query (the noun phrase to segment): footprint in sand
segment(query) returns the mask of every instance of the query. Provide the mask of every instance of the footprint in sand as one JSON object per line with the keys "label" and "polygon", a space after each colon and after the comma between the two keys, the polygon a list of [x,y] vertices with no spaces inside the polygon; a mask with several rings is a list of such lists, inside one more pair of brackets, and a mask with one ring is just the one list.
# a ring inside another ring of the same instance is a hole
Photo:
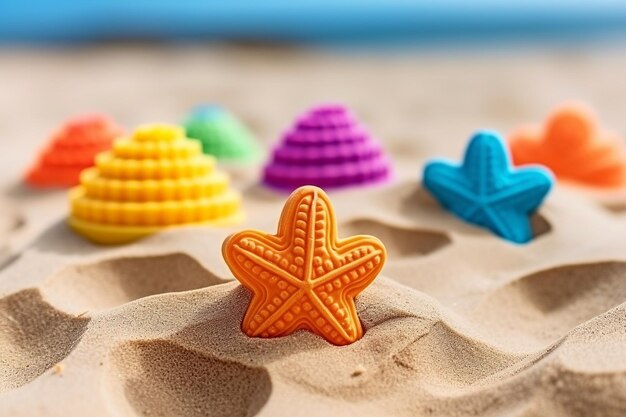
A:
{"label": "footprint in sand", "polygon": [[540,271],[517,279],[496,290],[484,300],[470,316],[470,320],[477,323],[500,341],[515,340],[515,346],[519,348],[536,349],[544,348],[567,334],[575,327],[613,308],[626,300],[626,262],[609,261],[585,264],[565,265]]}
{"label": "footprint in sand", "polygon": [[0,392],[25,385],[44,373],[65,358],[80,341],[89,321],[89,318],[70,315],[56,309],[44,301],[38,289],[26,289],[0,299]]}
{"label": "footprint in sand", "polygon": [[339,230],[342,235],[348,236],[362,234],[375,236],[381,240],[385,245],[389,258],[394,259],[405,257],[420,256],[427,255],[442,249],[451,243],[450,237],[444,233],[432,230],[415,229],[408,227],[390,225],[374,219],[366,218],[357,218],[344,223],[339,226]]}
{"label": "footprint in sand", "polygon": [[187,291],[227,282],[207,270],[197,261],[189,255],[181,253],[139,257],[126,257],[103,260],[95,263],[69,266],[52,276],[44,283],[43,290],[47,297],[54,305],[62,307],[70,311],[95,311],[114,307],[140,298],[163,293]]}
{"label": "footprint in sand", "polygon": [[118,346],[111,352],[112,380],[112,391],[119,393],[117,405],[126,415],[142,415],[170,417],[223,416],[236,417],[255,416],[271,395],[272,385],[268,372],[263,368],[250,367],[234,362],[225,361],[209,355],[183,347],[173,342],[165,340],[144,340],[126,342]]}

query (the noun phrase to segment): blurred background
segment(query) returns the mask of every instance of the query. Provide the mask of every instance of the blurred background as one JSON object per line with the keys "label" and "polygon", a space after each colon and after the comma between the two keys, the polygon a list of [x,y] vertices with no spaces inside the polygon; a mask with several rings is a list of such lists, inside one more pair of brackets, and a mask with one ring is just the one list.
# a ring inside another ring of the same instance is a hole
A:
{"label": "blurred background", "polygon": [[541,122],[552,107],[568,99],[584,100],[597,111],[603,124],[622,133],[626,132],[626,89],[625,74],[626,2],[598,0],[500,2],[488,0],[398,1],[260,1],[142,0],[38,1],[28,2],[0,2],[0,115],[0,177],[4,188],[17,182],[51,132],[67,117],[87,111],[104,111],[128,129],[146,121],[180,122],[191,107],[199,103],[218,102],[242,119],[263,143],[272,143],[298,113],[317,102],[338,101],[349,105],[398,158],[415,161],[416,171],[423,156],[459,148],[477,128],[495,128],[506,134],[521,123]]}
{"label": "blurred background", "polygon": [[466,2],[460,0],[424,1],[353,1],[306,0],[298,2],[282,0],[251,1],[149,0],[92,0],[88,2],[72,0],[44,1],[36,0],[31,2],[4,2],[0,32],[4,41],[13,42],[57,43],[62,42],[81,43],[107,40],[154,39],[183,41],[188,40],[221,40],[332,43],[396,43],[400,42],[428,44],[437,41],[479,39],[490,41],[505,37],[542,38],[548,36],[584,38],[594,35],[621,32],[624,28],[626,8],[623,2],[602,0],[591,1],[571,0],[504,2],[493,0]]}

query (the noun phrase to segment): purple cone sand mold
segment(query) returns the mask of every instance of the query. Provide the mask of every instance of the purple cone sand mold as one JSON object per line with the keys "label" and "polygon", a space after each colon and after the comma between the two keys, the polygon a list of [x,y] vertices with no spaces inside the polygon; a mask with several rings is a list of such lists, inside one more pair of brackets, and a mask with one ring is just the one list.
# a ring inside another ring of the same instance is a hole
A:
{"label": "purple cone sand mold", "polygon": [[314,107],[297,119],[291,129],[284,133],[273,153],[271,160],[265,167],[263,181],[268,186],[290,191],[304,185],[313,185],[325,188],[335,188],[378,184],[388,181],[391,176],[391,164],[381,146],[355,118],[347,108],[341,105],[332,104]]}

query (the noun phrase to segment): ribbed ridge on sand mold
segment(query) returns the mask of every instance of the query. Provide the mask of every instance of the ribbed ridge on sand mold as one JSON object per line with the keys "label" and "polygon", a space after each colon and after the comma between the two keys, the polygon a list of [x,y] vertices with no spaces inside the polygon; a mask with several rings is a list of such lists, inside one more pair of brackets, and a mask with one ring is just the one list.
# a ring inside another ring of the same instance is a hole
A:
{"label": "ribbed ridge on sand mold", "polygon": [[81,173],[81,184],[70,192],[71,215],[68,223],[78,232],[96,243],[113,244],[129,242],[169,227],[191,225],[224,226],[239,222],[242,218],[240,194],[230,189],[229,175],[216,169],[214,157],[202,154],[200,144],[185,137],[183,130],[179,127],[167,125],[147,125],[137,129],[130,138],[119,139],[115,142],[111,151],[99,154],[96,159],[96,166]]}
{"label": "ribbed ridge on sand mold", "polygon": [[30,382],[64,359],[80,341],[89,323],[89,318],[70,315],[56,309],[43,300],[38,289],[26,289],[0,299],[0,392],[22,386]]}
{"label": "ribbed ridge on sand mold", "polygon": [[127,342],[115,348],[110,355],[115,376],[114,385],[121,384],[121,393],[124,400],[137,415],[163,416],[172,417],[228,416],[235,417],[254,416],[268,400],[272,389],[271,379],[266,369],[259,367],[253,367],[220,359],[211,355],[187,348],[171,341],[153,340]]}
{"label": "ribbed ridge on sand mold", "polygon": [[282,137],[274,151],[271,159],[264,169],[263,182],[269,186],[290,191],[305,185],[314,185],[324,188],[332,188],[367,185],[385,182],[391,176],[391,165],[382,148],[363,126],[359,124],[349,110],[340,105],[323,105],[311,109],[296,120],[294,124]]}
{"label": "ribbed ridge on sand mold", "polygon": [[53,134],[45,148],[41,151],[32,167],[27,172],[24,179],[28,185],[41,188],[54,187],[70,187],[78,184],[81,171],[93,165],[95,156],[99,153],[110,148],[115,138],[122,134],[122,129],[106,116],[99,114],[86,114],[69,119]]}
{"label": "ribbed ridge on sand mold", "polygon": [[257,161],[260,157],[261,153],[255,139],[250,131],[236,118],[229,112],[217,105],[202,105],[193,109],[183,123],[188,137],[200,142],[204,153],[215,157],[221,161],[232,163],[248,163]]}

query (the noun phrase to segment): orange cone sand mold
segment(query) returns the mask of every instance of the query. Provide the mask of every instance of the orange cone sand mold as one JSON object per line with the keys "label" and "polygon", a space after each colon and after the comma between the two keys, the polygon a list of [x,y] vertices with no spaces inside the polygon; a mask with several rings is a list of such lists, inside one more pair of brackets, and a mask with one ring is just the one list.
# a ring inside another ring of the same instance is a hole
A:
{"label": "orange cone sand mold", "polygon": [[81,184],[70,191],[71,214],[69,220],[70,227],[94,242],[105,244],[117,244],[131,241],[170,227],[185,225],[201,225],[220,226],[233,224],[242,220],[241,197],[238,192],[230,190],[228,174],[217,170],[214,157],[203,155],[199,142],[185,138],[183,129],[175,126],[154,124],[138,128],[130,138],[116,140],[111,151],[99,154],[96,158],[96,166],[83,171],[80,178]]}
{"label": "orange cone sand mold", "polygon": [[559,108],[549,117],[541,131],[535,129],[523,128],[511,135],[510,143],[513,160],[516,165],[541,164],[551,169],[558,179],[590,187],[601,188],[616,188],[626,186],[626,147],[617,136],[599,129],[591,111],[580,105],[567,105]]}
{"label": "orange cone sand mold", "polygon": [[70,187],[78,184],[80,172],[86,168],[93,166],[95,155],[110,148],[114,139],[122,134],[122,129],[106,116],[101,114],[85,114],[70,119],[54,133],[46,147],[42,150],[34,164],[25,175],[25,182],[34,187]]}
{"label": "orange cone sand mold", "polygon": [[328,197],[321,189],[313,186],[303,186],[294,191],[286,202],[279,222],[277,235],[273,235],[259,231],[247,230],[232,235],[223,242],[223,257],[234,275],[252,294],[252,299],[242,323],[242,329],[248,336],[265,338],[285,336],[301,329],[312,331],[334,345],[347,345],[361,338],[363,331],[355,307],[354,298],[370,284],[381,270],[386,259],[386,249],[379,240],[370,236],[355,236],[338,240],[334,210]]}

